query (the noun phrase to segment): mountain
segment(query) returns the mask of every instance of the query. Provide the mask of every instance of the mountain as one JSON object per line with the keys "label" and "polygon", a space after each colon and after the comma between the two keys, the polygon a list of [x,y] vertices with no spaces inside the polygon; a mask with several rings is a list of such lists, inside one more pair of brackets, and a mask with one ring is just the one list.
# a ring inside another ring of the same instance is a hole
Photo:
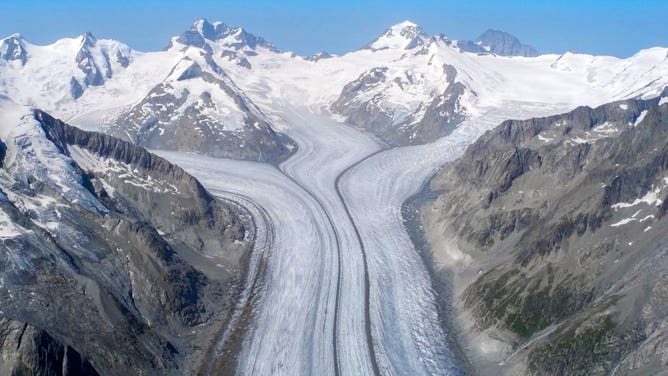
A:
{"label": "mountain", "polygon": [[668,309],[665,279],[668,274],[666,258],[668,181],[668,87],[660,97],[612,102],[596,108],[580,107],[568,113],[542,118],[506,121],[474,142],[462,157],[439,172],[430,182],[429,189],[437,198],[422,207],[421,218],[430,244],[438,278],[454,282],[454,300],[463,340],[473,362],[483,369],[500,363],[505,374],[609,374],[616,370],[626,374],[656,374],[665,362],[668,331],[664,323]]}
{"label": "mountain", "polygon": [[[583,104],[598,105],[609,101],[641,95],[657,95],[666,83],[665,73],[668,69],[668,50],[659,48],[641,51],[628,59],[622,59],[567,53],[560,55],[543,55],[527,59],[519,59],[487,53],[467,53],[458,42],[449,40],[442,36],[428,37],[415,24],[404,22],[391,28],[365,49],[338,58],[339,66],[357,65],[362,72],[355,78],[346,82],[336,99],[331,102],[329,109],[347,122],[375,135],[390,145],[420,144],[433,141],[450,133],[466,120],[492,116],[543,115],[571,109]],[[484,33],[486,41],[498,33]],[[513,48],[510,43],[504,47],[500,44],[494,48]]]}
{"label": "mountain", "polygon": [[[468,371],[489,374],[653,374],[666,367],[665,214],[668,199],[666,125],[668,98],[668,49],[656,46],[624,59],[573,53],[540,55],[505,32],[490,31],[470,43],[429,34],[408,20],[390,27],[364,47],[341,55],[300,56],[280,49],[241,28],[201,19],[172,39],[163,51],[139,52],[113,40],[99,40],[88,34],[37,47],[16,34],[0,40],[0,360],[0,374],[199,374],[211,369],[252,373],[391,372],[409,374]],[[420,224],[402,219],[400,207],[432,173],[436,174],[418,199]],[[189,173],[143,148],[180,161],[217,191],[237,198],[239,203],[214,199]],[[413,225],[430,247],[419,255],[405,230]],[[257,234],[259,253],[251,252]],[[240,206],[251,205],[254,218]],[[430,279],[424,261],[432,261]]]}
{"label": "mountain", "polygon": [[388,29],[380,36],[368,44],[365,48],[374,51],[386,49],[399,49],[410,50],[428,43],[431,37],[424,32],[418,25],[408,21],[404,21],[393,26]]}
{"label": "mountain", "polygon": [[[144,146],[207,153],[211,155],[263,161],[280,161],[292,152],[295,144],[286,137],[276,133],[264,115],[212,59],[213,52],[207,43],[193,48],[193,34],[215,38],[216,48],[243,54],[261,46],[271,48],[263,40],[241,30],[229,28],[220,23],[213,25],[202,20],[197,22],[191,30],[173,40],[169,50],[156,53],[142,53],[131,50],[122,43],[109,40],[96,40],[89,32],[76,39],[63,39],[47,46],[32,45],[16,35],[3,39],[0,51],[0,93],[19,103],[40,107],[61,115],[73,123],[89,129],[108,130],[112,134]],[[162,108],[167,97],[160,97],[159,93],[170,93],[170,98],[179,97],[181,107]],[[188,71],[194,76],[173,76],[187,65],[189,60],[197,66]],[[203,67],[204,71],[194,74],[198,67]]]}
{"label": "mountain", "polygon": [[533,47],[521,43],[515,36],[500,30],[488,29],[474,41],[457,41],[457,46],[464,51],[478,53],[491,53],[502,56],[513,56],[534,57],[540,55]]}
{"label": "mountain", "polygon": [[265,162],[281,161],[295,148],[294,143],[286,137],[275,133],[265,116],[239,88],[230,79],[208,54],[203,55],[196,50],[186,49],[181,60],[175,65],[165,79],[152,88],[142,100],[122,112],[111,123],[107,132],[121,138],[127,138],[135,144],[156,149],[194,151],[218,157],[229,157],[239,159],[249,159]]}
{"label": "mountain", "polygon": [[127,142],[102,134],[82,131],[53,118],[44,112],[17,105],[6,99],[0,99],[0,137],[2,144],[0,179],[0,302],[0,342],[12,346],[0,346],[1,370],[8,374],[48,374],[56,369],[67,369],[75,373],[115,375],[196,370],[231,313],[251,243],[248,215],[238,208],[216,200],[193,178],[178,167]]}
{"label": "mountain", "polygon": [[48,107],[58,108],[71,103],[83,95],[88,88],[103,85],[117,73],[127,68],[135,54],[124,44],[110,40],[97,40],[89,32],[76,38],[66,38],[46,46],[38,46],[28,43],[20,35],[15,34],[0,41],[0,70],[2,74],[0,93],[20,102],[29,104],[38,102]]}
{"label": "mountain", "polygon": [[[529,51],[513,37],[498,31],[485,32],[474,44],[478,49],[471,53],[460,43],[441,35],[430,36],[414,23],[407,21],[392,26],[362,49],[339,56],[303,57],[277,49],[263,39],[240,28],[200,19],[181,35],[173,37],[166,51],[144,53],[130,50],[120,42],[96,40],[89,35],[59,41],[50,46],[33,46],[15,35],[4,40],[0,62],[0,92],[17,102],[42,108],[81,128],[106,131],[146,147],[199,152],[211,155],[277,163],[294,152],[294,143],[278,132],[283,125],[279,112],[289,106],[305,106],[370,133],[387,144],[396,146],[428,143],[449,134],[464,122],[480,118],[533,117],[566,111],[581,105],[595,105],[641,95],[655,95],[668,83],[666,50],[661,48],[648,49],[626,59],[579,54],[545,55],[522,59],[504,55]],[[191,77],[179,75],[192,64]]]}
{"label": "mountain", "polygon": [[277,49],[268,43],[262,38],[249,33],[240,27],[231,27],[221,22],[210,23],[205,19],[200,19],[193,24],[191,29],[172,39],[168,49],[174,48],[179,45],[201,48],[208,52],[219,54],[240,66],[250,70],[251,66],[246,57],[256,55],[258,49],[263,49],[274,52],[281,52]]}

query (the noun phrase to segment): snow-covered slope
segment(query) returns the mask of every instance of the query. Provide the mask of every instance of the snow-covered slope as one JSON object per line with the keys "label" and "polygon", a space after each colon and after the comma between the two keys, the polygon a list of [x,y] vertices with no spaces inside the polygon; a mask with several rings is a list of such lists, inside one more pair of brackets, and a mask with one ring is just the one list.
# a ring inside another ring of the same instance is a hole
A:
{"label": "snow-covered slope", "polygon": [[[496,55],[522,47],[508,33],[485,33],[477,42],[490,48],[488,53],[468,52],[465,46],[442,35],[430,36],[417,25],[408,21],[392,26],[362,49],[343,55],[324,58],[301,57],[289,52],[281,52],[263,39],[238,28],[201,19],[181,35],[172,38],[166,51],[138,53],[117,42],[96,40],[87,34],[77,39],[64,39],[43,47],[31,45],[17,35],[4,39],[0,48],[0,92],[21,103],[39,106],[77,125],[87,128],[107,128],[132,112],[143,111],[142,120],[133,125],[140,128],[147,122],[162,122],[164,126],[151,129],[180,128],[185,111],[205,95],[206,118],[201,127],[203,136],[216,137],[220,130],[251,129],[255,123],[247,113],[269,112],[280,102],[304,105],[370,132],[391,144],[399,145],[429,142],[448,134],[464,120],[499,112],[539,116],[569,110],[579,105],[595,105],[629,97],[657,95],[668,82],[668,48],[651,48],[626,59],[571,53],[530,57]],[[178,81],[174,75],[185,59],[191,59],[234,91],[231,96],[210,88],[199,78]],[[162,105],[155,91],[167,85],[180,93],[189,90],[188,98],[177,95],[182,101],[179,116],[148,114]],[[247,140],[232,137],[225,149],[245,149]],[[236,95],[243,98],[250,112],[234,104]]]}
{"label": "snow-covered slope", "polygon": [[268,111],[279,101],[301,105],[306,104],[316,111],[328,114],[371,132],[392,144],[422,143],[434,140],[447,134],[464,119],[497,113],[537,116],[569,110],[580,105],[596,105],[615,100],[638,96],[656,96],[668,82],[668,48],[656,48],[644,50],[627,59],[571,53],[542,55],[536,57],[502,56],[491,53],[482,54],[465,52],[453,41],[441,35],[429,36],[412,22],[403,22],[390,28],[364,48],[344,55],[321,59],[304,58],[260,46],[244,57],[250,65],[250,70],[230,60],[216,43],[207,43],[214,51],[214,59],[263,110]]}
{"label": "snow-covered slope", "polygon": [[275,133],[263,114],[231,80],[213,60],[209,52],[185,46],[179,54],[183,57],[175,65],[165,79],[152,88],[141,101],[122,111],[119,116],[106,123],[108,133],[127,139],[137,144],[156,149],[195,151],[213,156],[264,161],[276,161],[281,159],[291,151],[294,145],[288,139]]}
{"label": "snow-covered slope", "polygon": [[61,39],[50,45],[40,46],[31,44],[19,35],[15,34],[0,41],[0,93],[10,97],[18,102],[29,105],[37,105],[49,109],[65,111],[90,87],[103,85],[116,74],[126,68],[134,59],[135,52],[122,43],[111,40],[97,40],[89,32],[76,38]]}

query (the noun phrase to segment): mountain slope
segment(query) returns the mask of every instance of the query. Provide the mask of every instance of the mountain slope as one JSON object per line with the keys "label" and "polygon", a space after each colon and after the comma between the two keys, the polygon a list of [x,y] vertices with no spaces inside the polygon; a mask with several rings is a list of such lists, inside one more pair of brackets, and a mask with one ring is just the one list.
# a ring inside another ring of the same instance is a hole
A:
{"label": "mountain slope", "polygon": [[[28,325],[40,341],[15,355],[4,344],[0,353],[14,359],[28,359],[50,349],[55,350],[53,364],[57,365],[63,351],[82,360],[101,374],[169,373],[176,369],[195,370],[232,310],[235,286],[242,280],[241,269],[250,246],[247,217],[238,209],[214,200],[196,180],[174,165],[126,142],[104,135],[82,131],[67,125],[38,110],[34,111],[2,99],[0,132],[4,147],[0,184],[2,193],[0,231],[0,298],[3,315],[9,326]],[[32,364],[19,360],[15,369]],[[4,343],[10,346],[11,329]],[[206,266],[213,260],[220,266]],[[52,304],[63,300],[68,304]],[[36,367],[33,372],[46,371]]]}
{"label": "mountain slope", "polygon": [[[5,39],[0,50],[0,92],[20,103],[39,106],[85,129],[112,129],[114,134],[148,146],[202,152],[211,155],[276,162],[290,154],[292,143],[275,132],[283,126],[275,113],[284,106],[305,106],[353,125],[376,136],[390,145],[423,144],[447,135],[464,121],[484,117],[536,117],[570,110],[580,105],[596,105],[626,98],[657,95],[668,82],[668,50],[661,48],[644,50],[626,59],[570,53],[530,57],[505,55],[533,55],[527,47],[508,34],[491,30],[467,45],[475,46],[475,51],[442,35],[430,36],[417,25],[407,21],[393,26],[361,50],[326,58],[301,57],[289,52],[282,52],[261,38],[223,23],[198,20],[189,30],[173,38],[165,51],[143,53],[132,51],[114,41],[95,41],[87,34],[76,40],[61,40],[50,46],[32,46],[16,35]],[[197,63],[202,72],[181,81],[175,72],[183,70],[189,59]],[[72,97],[72,76],[84,89],[78,98]],[[181,149],[173,144],[174,135],[188,140]],[[184,106],[163,107],[167,99]],[[47,51],[61,50],[50,57]]]}
{"label": "mountain slope", "polygon": [[193,151],[217,157],[231,157],[237,159],[248,159],[265,162],[275,162],[284,159],[294,148],[294,143],[286,137],[275,133],[261,112],[236,86],[215,62],[207,55],[202,56],[199,51],[187,49],[183,57],[164,80],[151,89],[141,101],[121,113],[112,123],[106,132],[121,138],[127,138],[137,145],[157,149],[185,151]]}
{"label": "mountain slope", "polygon": [[[668,143],[668,88],[659,99],[618,101],[594,109],[582,107],[565,114],[522,121],[506,121],[470,146],[464,156],[438,173],[428,188],[439,195],[434,202],[423,207],[421,215],[432,249],[438,276],[455,280],[455,298],[461,322],[465,323],[464,340],[473,361],[484,368],[485,362],[502,361],[506,374],[607,374],[616,368],[627,373],[650,374],[665,367],[666,351],[662,344],[667,333],[663,323],[667,311],[664,280],[668,273],[666,258],[668,231],[665,212],[668,195]],[[463,318],[473,316],[473,322]]]}
{"label": "mountain slope", "polygon": [[91,87],[102,86],[116,74],[122,71],[134,60],[135,52],[122,43],[110,40],[97,40],[89,32],[76,38],[61,39],[50,45],[40,46],[31,44],[17,34],[11,36],[0,41],[0,71],[2,75],[0,82],[0,94],[5,95],[20,103],[41,105],[48,108],[59,109],[70,106]]}

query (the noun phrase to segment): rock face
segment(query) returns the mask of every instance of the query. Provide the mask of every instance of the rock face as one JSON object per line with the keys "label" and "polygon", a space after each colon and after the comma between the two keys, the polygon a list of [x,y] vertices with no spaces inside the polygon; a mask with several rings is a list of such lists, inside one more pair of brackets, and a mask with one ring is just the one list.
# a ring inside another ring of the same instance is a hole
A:
{"label": "rock face", "polygon": [[505,374],[527,373],[545,375],[578,374],[651,374],[668,366],[667,329],[664,322],[668,310],[666,282],[668,275],[668,222],[665,216],[668,198],[668,95],[667,89],[661,98],[616,102],[596,108],[581,107],[567,114],[521,121],[506,121],[470,146],[463,157],[440,171],[431,181],[429,189],[439,196],[421,209],[421,217],[432,251],[438,275],[455,284],[456,307],[460,318],[467,326],[461,337],[471,359],[484,373],[497,374],[499,361]]}
{"label": "rock face", "polygon": [[20,61],[21,65],[25,65],[27,58],[27,53],[24,42],[20,35],[16,34],[4,39],[0,45],[0,58],[1,58],[7,61]]}
{"label": "rock face", "polygon": [[488,29],[474,41],[458,41],[457,46],[463,51],[479,53],[491,53],[502,56],[513,56],[534,57],[540,54],[531,46],[523,44],[514,36],[508,33],[498,30]]}
{"label": "rock face", "polygon": [[465,118],[466,110],[460,101],[466,90],[465,85],[455,81],[458,72],[456,68],[450,65],[444,64],[442,69],[446,87],[442,93],[436,93],[416,109],[405,111],[388,101],[386,91],[408,88],[413,85],[419,85],[416,81],[424,80],[424,77],[415,77],[405,72],[391,72],[388,67],[378,67],[366,72],[344,87],[339,97],[331,106],[331,111],[346,116],[346,122],[371,133],[390,145],[405,145],[431,142],[452,132]]}
{"label": "rock face", "polygon": [[109,133],[120,138],[128,139],[134,143],[148,148],[196,152],[213,156],[268,162],[278,162],[290,155],[295,146],[294,142],[285,136],[275,133],[260,111],[211,58],[209,52],[202,55],[194,51],[192,57],[186,56],[174,67],[168,77],[152,89],[145,98],[121,114],[109,129]]}
{"label": "rock face", "polygon": [[0,317],[0,373],[4,375],[54,375],[63,376],[86,375],[99,375],[87,359],[82,359],[80,354],[71,347],[63,345],[55,340],[47,333],[28,324]]}
{"label": "rock face", "polygon": [[233,307],[236,287],[241,280],[246,256],[251,245],[246,214],[211,197],[196,180],[179,168],[139,147],[106,135],[83,131],[65,124],[40,111],[13,110],[4,103],[2,113],[17,112],[15,124],[2,124],[3,160],[0,176],[0,236],[2,240],[0,247],[0,350],[2,374],[97,374],[107,375],[195,373]]}

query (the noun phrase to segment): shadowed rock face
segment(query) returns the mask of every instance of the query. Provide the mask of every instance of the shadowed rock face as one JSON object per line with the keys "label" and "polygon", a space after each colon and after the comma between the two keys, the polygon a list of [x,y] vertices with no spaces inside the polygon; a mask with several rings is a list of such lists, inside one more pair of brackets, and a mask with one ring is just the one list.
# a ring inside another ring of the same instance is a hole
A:
{"label": "shadowed rock face", "polygon": [[508,33],[498,30],[488,29],[474,41],[458,41],[457,46],[464,51],[478,53],[491,53],[502,56],[515,56],[532,57],[540,55],[533,47],[523,44],[514,36]]}
{"label": "shadowed rock face", "polygon": [[87,359],[82,359],[80,354],[70,346],[64,346],[53,338],[47,333],[28,324],[0,317],[0,373],[4,375],[46,375],[63,376],[86,375],[94,376],[99,375]]}
{"label": "shadowed rock face", "polygon": [[[662,345],[668,335],[664,322],[668,308],[665,280],[668,276],[668,225],[665,214],[668,194],[668,104],[657,98],[610,103],[594,109],[582,107],[566,114],[523,121],[506,121],[470,146],[463,157],[441,170],[430,183],[430,190],[438,193],[438,198],[422,209],[422,219],[437,264],[457,275],[457,302],[462,316],[474,316],[475,322],[463,339],[474,362],[482,363],[480,350],[471,338],[495,338],[501,349],[496,361],[506,361],[502,369],[507,373],[560,374],[606,374],[616,367],[624,373],[650,374],[666,367],[666,347]],[[510,352],[537,335],[543,335],[509,360]],[[467,261],[450,270],[453,248]]]}
{"label": "shadowed rock face", "polygon": [[[181,169],[139,147],[103,134],[82,131],[61,122],[37,110],[35,116],[43,134],[59,153],[69,159],[79,179],[65,189],[88,191],[86,201],[69,200],[53,181],[62,183],[62,178],[37,174],[20,179],[18,171],[31,170],[14,140],[8,140],[11,159],[6,159],[0,172],[1,212],[12,225],[10,233],[3,233],[0,248],[0,357],[8,361],[0,366],[0,370],[46,374],[97,374],[108,375],[194,373],[231,311],[250,243],[246,214],[211,197],[197,181]],[[213,259],[220,267],[208,267]]]}
{"label": "shadowed rock face", "polygon": [[7,61],[20,61],[22,65],[25,65],[27,58],[27,52],[24,45],[21,37],[17,35],[5,39],[0,46],[0,58],[1,58]]}

